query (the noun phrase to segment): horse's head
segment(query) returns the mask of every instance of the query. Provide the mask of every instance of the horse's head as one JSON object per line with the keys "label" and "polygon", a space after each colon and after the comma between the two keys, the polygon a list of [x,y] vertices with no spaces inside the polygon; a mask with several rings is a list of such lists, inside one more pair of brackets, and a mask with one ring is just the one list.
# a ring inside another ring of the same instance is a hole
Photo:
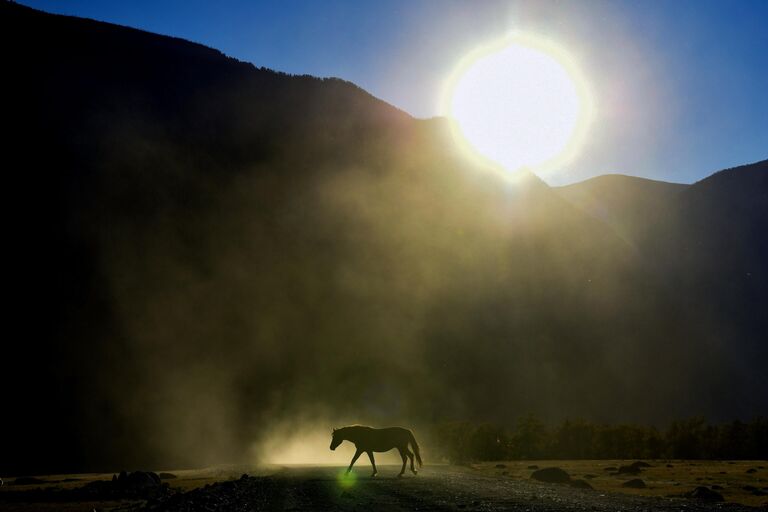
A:
{"label": "horse's head", "polygon": [[339,429],[333,429],[332,436],[332,440],[330,446],[330,450],[334,450],[342,443],[343,439],[341,433]]}

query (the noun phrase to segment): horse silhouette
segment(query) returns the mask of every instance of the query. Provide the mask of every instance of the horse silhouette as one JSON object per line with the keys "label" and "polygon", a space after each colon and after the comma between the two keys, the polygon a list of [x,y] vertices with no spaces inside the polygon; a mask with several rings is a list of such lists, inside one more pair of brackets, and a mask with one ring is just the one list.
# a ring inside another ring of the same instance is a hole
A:
{"label": "horse silhouette", "polygon": [[[346,472],[348,474],[356,461],[363,452],[367,453],[373,468],[372,476],[376,476],[377,472],[373,452],[385,452],[394,448],[398,449],[402,459],[402,467],[398,477],[402,477],[405,471],[407,458],[410,458],[410,468],[414,475],[418,474],[414,467],[414,452],[420,468],[423,466],[418,445],[413,434],[410,430],[400,427],[393,427],[378,429],[366,426],[354,425],[333,430],[330,449],[334,450],[345,440],[352,442],[356,447],[356,451]],[[409,443],[413,449],[413,453],[408,447]]]}

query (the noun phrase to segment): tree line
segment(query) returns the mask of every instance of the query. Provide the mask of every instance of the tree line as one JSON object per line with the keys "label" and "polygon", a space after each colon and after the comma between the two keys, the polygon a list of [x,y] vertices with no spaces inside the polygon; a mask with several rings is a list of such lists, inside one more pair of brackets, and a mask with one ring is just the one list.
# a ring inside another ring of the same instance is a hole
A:
{"label": "tree line", "polygon": [[757,417],[748,422],[736,420],[728,423],[714,424],[701,417],[672,421],[666,429],[636,424],[600,424],[582,420],[568,419],[557,425],[548,425],[532,415],[520,417],[512,427],[488,423],[475,423],[464,421],[442,422],[433,427],[432,438],[438,455],[452,463],[462,463],[487,460],[582,459],[768,459],[768,418]]}

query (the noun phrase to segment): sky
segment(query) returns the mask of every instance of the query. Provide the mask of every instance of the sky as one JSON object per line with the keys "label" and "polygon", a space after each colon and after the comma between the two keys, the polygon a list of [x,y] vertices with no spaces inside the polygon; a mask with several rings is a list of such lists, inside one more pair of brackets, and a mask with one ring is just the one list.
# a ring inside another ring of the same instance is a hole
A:
{"label": "sky", "polygon": [[463,56],[474,49],[514,31],[537,34],[564,48],[586,76],[595,102],[595,117],[583,147],[561,172],[546,179],[552,185],[562,185],[610,172],[690,184],[718,170],[768,158],[768,19],[768,0],[570,1],[541,0],[519,1],[398,0],[373,2],[354,0],[288,0],[280,2],[176,0],[97,1],[89,0],[21,0],[23,4],[50,12],[79,16],[120,24],[202,43],[235,58],[289,73],[339,77],[355,83],[374,95],[421,119],[440,115],[439,99],[448,76]]}

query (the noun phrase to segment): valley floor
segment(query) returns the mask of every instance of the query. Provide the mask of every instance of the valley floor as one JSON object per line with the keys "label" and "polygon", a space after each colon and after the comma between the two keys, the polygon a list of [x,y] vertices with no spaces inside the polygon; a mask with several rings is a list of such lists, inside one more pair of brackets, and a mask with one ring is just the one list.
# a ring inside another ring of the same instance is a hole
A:
{"label": "valley floor", "polygon": [[[401,479],[395,478],[400,467],[380,465],[378,477],[369,478],[370,467],[364,464],[356,467],[353,478],[341,478],[342,467],[295,466],[248,472],[251,476],[238,477],[239,468],[173,472],[179,477],[169,481],[171,492],[148,502],[140,500],[92,502],[59,500],[50,502],[50,492],[35,488],[20,491],[20,486],[6,484],[0,491],[0,511],[63,510],[164,510],[177,511],[222,510],[230,511],[279,510],[397,511],[402,510],[469,511],[540,511],[573,510],[577,511],[704,510],[753,510],[746,505],[766,507],[768,498],[747,492],[744,487],[764,489],[768,475],[765,461],[714,462],[692,461],[651,461],[651,465],[636,476],[614,475],[604,468],[617,467],[632,461],[514,461],[486,463],[465,467],[428,465],[415,477],[409,473]],[[595,489],[578,489],[564,485],[542,483],[530,480],[531,466],[561,467],[574,478],[587,479]],[[698,486],[719,486],[726,503],[709,503],[681,496]],[[647,485],[646,489],[625,489],[620,484],[632,478],[642,478]],[[84,475],[80,482],[103,478],[108,475]],[[77,487],[77,481],[59,485]],[[63,488],[59,498],[67,493]]]}

